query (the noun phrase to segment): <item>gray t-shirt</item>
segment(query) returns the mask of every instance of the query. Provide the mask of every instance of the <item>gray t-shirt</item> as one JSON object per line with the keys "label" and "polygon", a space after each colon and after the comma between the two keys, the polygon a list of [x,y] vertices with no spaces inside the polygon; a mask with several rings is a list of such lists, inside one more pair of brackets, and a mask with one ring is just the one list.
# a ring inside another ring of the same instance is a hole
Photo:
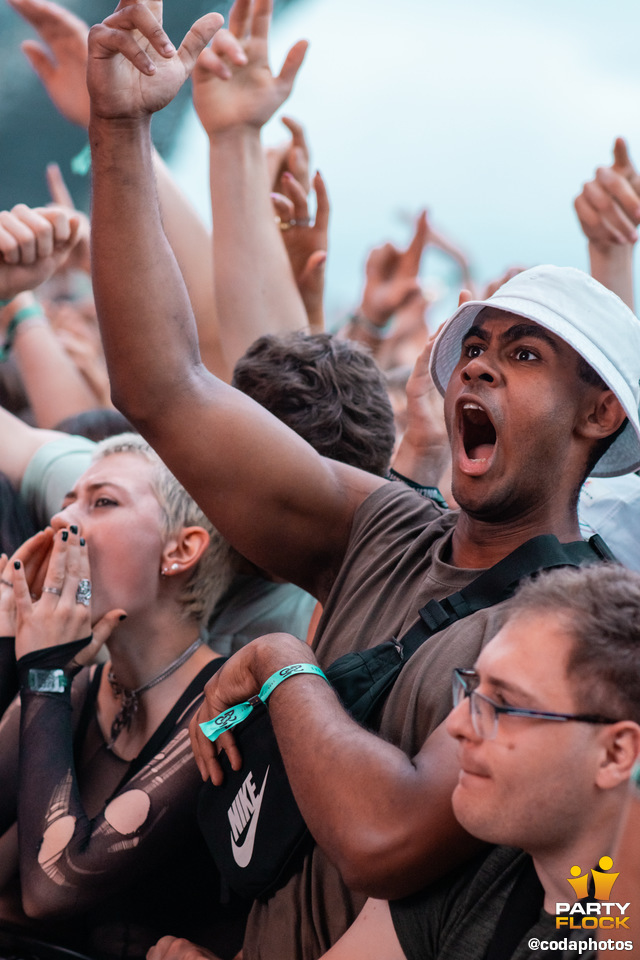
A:
{"label": "gray t-shirt", "polygon": [[[484,960],[506,902],[515,884],[526,868],[530,868],[530,857],[521,851],[506,847],[496,847],[489,854],[458,870],[413,896],[390,903],[390,911],[398,939],[408,960]],[[512,960],[524,960],[538,955],[529,945],[531,941],[557,941],[563,937],[555,928],[555,918],[541,908],[536,921],[522,936],[512,955]],[[546,952],[549,957],[560,957],[557,951]]]}
{"label": "gray t-shirt", "polygon": [[[481,571],[456,568],[449,563],[452,535],[458,513],[440,510],[435,504],[398,484],[390,483],[373,492],[356,511],[346,555],[334,582],[313,644],[320,664],[326,666],[345,653],[374,646],[392,636],[401,637],[417,619],[419,609],[431,598],[440,600],[470,583]],[[346,931],[362,908],[365,898],[348,890],[323,852],[317,846],[305,859],[302,869],[266,902],[256,902],[251,913],[245,939],[244,960],[316,960]],[[383,736],[414,756],[451,709],[451,677],[453,668],[472,666],[484,644],[498,631],[504,618],[503,604],[476,613],[435,635],[422,646],[403,670],[383,708],[380,730]]]}
{"label": "gray t-shirt", "polygon": [[37,526],[44,527],[49,523],[52,516],[60,510],[64,497],[73,487],[76,481],[89,466],[96,443],[83,437],[60,434],[60,438],[46,443],[37,450],[27,465],[22,481],[20,492]]}

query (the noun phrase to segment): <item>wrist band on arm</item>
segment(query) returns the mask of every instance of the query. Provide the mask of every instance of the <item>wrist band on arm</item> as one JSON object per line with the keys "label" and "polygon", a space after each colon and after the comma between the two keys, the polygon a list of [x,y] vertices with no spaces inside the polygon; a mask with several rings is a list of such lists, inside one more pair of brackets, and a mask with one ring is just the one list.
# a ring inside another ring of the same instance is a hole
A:
{"label": "wrist band on arm", "polygon": [[357,312],[348,315],[348,321],[359,327],[375,340],[380,340],[384,339],[388,336],[394,321],[394,315],[388,318],[381,326],[374,323],[361,313]]}
{"label": "wrist band on arm", "polygon": [[89,172],[91,168],[91,153],[90,144],[88,143],[70,160],[70,167],[73,173],[80,176],[86,176]]}
{"label": "wrist band on arm", "polygon": [[27,688],[31,691],[38,693],[63,694],[68,689],[70,681],[63,669],[54,669],[50,670],[44,669],[30,668],[27,673]]}
{"label": "wrist band on arm", "polygon": [[323,672],[318,666],[308,663],[299,663],[282,668],[274,673],[263,685],[258,695],[251,698],[247,701],[230,708],[209,721],[200,724],[200,728],[208,739],[213,742],[223,733],[240,723],[250,715],[255,705],[260,702],[264,704],[269,696],[278,685],[290,677],[299,674],[311,674],[319,676],[329,682]]}
{"label": "wrist band on arm", "polygon": [[39,321],[46,321],[42,307],[38,302],[24,307],[16,312],[8,324],[6,335],[4,343],[0,348],[0,361],[5,360],[13,344],[18,327],[27,321],[36,319]]}

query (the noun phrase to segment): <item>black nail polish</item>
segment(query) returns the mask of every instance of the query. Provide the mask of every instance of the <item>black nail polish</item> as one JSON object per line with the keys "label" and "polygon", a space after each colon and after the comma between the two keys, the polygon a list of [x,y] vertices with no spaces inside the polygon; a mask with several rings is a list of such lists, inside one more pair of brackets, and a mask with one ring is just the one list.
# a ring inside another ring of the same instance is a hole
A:
{"label": "black nail polish", "polygon": [[62,530],[61,538],[63,542],[66,542],[68,539],[68,531],[64,530],[63,532]]}
{"label": "black nail polish", "polygon": [[79,543],[80,541],[80,546],[85,546],[86,542],[84,538],[82,537],[81,536]]}
{"label": "black nail polish", "polygon": [[77,525],[71,525],[70,528],[71,533],[74,534],[74,535],[78,533],[78,529]]}
{"label": "black nail polish", "polygon": [[121,621],[123,621],[127,618],[127,614],[122,614],[119,616],[119,620]]}
{"label": "black nail polish", "polygon": [[17,570],[19,570],[21,566],[21,562],[19,560],[15,560],[17,561],[14,561],[14,568]]}

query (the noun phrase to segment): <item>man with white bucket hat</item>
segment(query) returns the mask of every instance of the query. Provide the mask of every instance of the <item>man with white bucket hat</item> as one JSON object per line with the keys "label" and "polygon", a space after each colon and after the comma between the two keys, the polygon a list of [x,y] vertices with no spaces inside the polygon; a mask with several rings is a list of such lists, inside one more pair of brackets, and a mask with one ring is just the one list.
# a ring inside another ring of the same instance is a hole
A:
{"label": "man with white bucket hat", "polygon": [[[639,465],[638,382],[640,378],[640,324],[615,296],[575,270],[543,267],[517,276],[484,305],[465,304],[441,333],[433,358],[452,444],[454,492],[462,510],[448,513],[411,491],[324,458],[255,403],[208,373],[200,362],[191,306],[161,224],[154,184],[150,140],[150,114],[172,100],[219,21],[201,20],[177,52],[158,24],[160,2],[123,2],[107,24],[93,28],[89,40],[88,86],[92,100],[93,258],[96,299],[115,403],[140,430],[226,538],[259,567],[311,591],[325,607],[313,646],[322,667],[345,653],[403,635],[426,603],[455,593],[531,538],[552,533],[562,542],[579,539],[576,494],[596,459],[614,474]],[[380,738],[353,723],[323,678],[297,671],[268,698],[272,720],[299,805],[318,843],[289,882],[251,913],[244,958],[318,957],[344,932],[364,902],[364,895],[396,897],[417,889],[468,854],[474,844],[456,823],[449,803],[457,775],[456,756],[440,726],[449,710],[451,669],[472,666],[485,642],[498,631],[504,607],[499,603],[443,628],[414,654],[390,692],[379,717]],[[296,638],[281,634],[257,640],[228,661],[208,695],[201,722],[256,693],[275,670],[314,658]],[[212,745],[195,731],[196,758],[204,775],[219,776]],[[250,155],[257,148],[257,127],[249,121],[241,139]],[[475,310],[474,322],[460,319],[463,311]]]}
{"label": "man with white bucket hat", "polygon": [[459,359],[463,338],[480,313],[488,308],[529,320],[554,334],[575,350],[615,394],[628,419],[627,424],[590,472],[594,476],[611,477],[628,473],[640,467],[640,426],[638,413],[640,402],[640,324],[630,310],[617,296],[581,271],[569,267],[540,266],[522,272],[504,284],[488,301],[471,301],[462,305],[444,327],[434,346],[431,363],[432,378],[442,396]]}

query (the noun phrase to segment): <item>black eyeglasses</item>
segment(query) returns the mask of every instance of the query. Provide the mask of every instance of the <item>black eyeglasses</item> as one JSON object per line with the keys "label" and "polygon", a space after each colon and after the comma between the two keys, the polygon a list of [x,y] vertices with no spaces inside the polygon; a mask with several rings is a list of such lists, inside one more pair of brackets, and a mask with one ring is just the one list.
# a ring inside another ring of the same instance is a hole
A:
{"label": "black eyeglasses", "polygon": [[562,722],[573,721],[595,724],[611,724],[619,721],[598,715],[586,714],[566,714],[500,705],[476,690],[481,680],[475,670],[456,668],[453,672],[453,703],[456,708],[465,698],[469,698],[472,724],[476,735],[489,741],[497,736],[499,714]]}

